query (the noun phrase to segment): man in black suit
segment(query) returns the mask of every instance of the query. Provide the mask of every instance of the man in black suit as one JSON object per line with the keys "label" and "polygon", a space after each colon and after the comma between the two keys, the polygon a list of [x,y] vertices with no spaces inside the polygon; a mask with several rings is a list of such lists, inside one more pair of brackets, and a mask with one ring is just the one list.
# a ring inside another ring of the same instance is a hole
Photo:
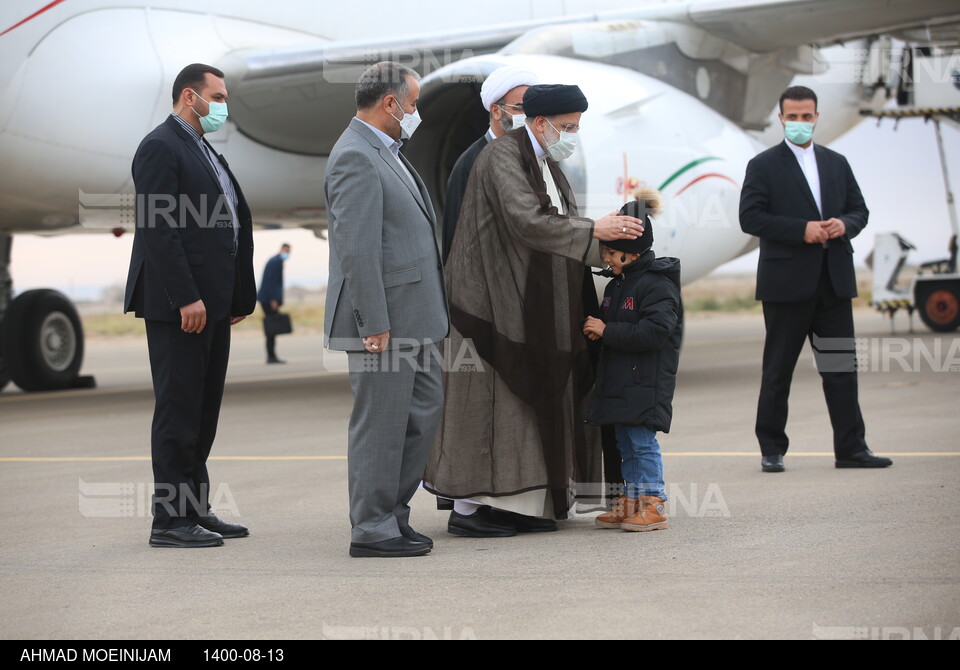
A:
{"label": "man in black suit", "polygon": [[486,132],[471,145],[457,160],[448,179],[445,195],[442,226],[442,252],[444,263],[449,254],[467,184],[473,165],[482,150],[488,143],[525,124],[522,103],[523,95],[529,87],[539,83],[537,76],[531,72],[514,66],[503,66],[492,72],[485,80],[481,88],[481,101],[489,116],[489,126]]}
{"label": "man in black suit", "polygon": [[252,313],[256,302],[251,212],[224,158],[218,155],[204,138],[204,133],[217,131],[225,121],[227,92],[222,72],[208,65],[192,64],[176,77],[173,89],[174,113],[144,138],[135,155],[132,169],[137,195],[137,222],[125,298],[125,312],[134,311],[145,323],[156,403],[152,428],[152,456],[155,485],[151,547],[202,547],[223,545],[223,538],[248,536],[247,527],[222,521],[210,512],[207,461],[216,432],[230,348],[230,327]]}
{"label": "man in black suit", "polygon": [[766,336],[756,430],[762,453],[762,469],[766,472],[784,472],[783,458],[789,443],[785,430],[791,381],[805,339],[809,337],[815,353],[834,434],[835,465],[839,468],[877,468],[891,466],[892,460],[874,455],[866,446],[864,424],[859,405],[852,300],[857,294],[851,239],[867,225],[868,211],[847,160],[840,154],[812,143],[813,129],[818,118],[816,94],[806,87],[790,87],[780,97],[780,116],[787,140],[753,158],[747,166],[740,202],[740,223],[744,232],[761,238],[756,297],[763,302]]}

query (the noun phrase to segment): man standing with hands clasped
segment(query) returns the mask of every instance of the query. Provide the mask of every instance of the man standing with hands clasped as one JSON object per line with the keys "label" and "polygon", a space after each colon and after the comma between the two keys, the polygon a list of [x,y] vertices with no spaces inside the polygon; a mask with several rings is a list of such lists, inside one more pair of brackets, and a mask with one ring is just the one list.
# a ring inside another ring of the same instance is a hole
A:
{"label": "man standing with hands clasped", "polygon": [[364,71],[356,87],[357,112],[332,150],[326,168],[325,191],[329,215],[330,260],[324,331],[329,348],[347,352],[354,406],[348,431],[348,477],[352,557],[409,557],[430,553],[433,540],[411,528],[409,502],[419,486],[443,404],[440,365],[430,353],[448,333],[449,323],[433,205],[421,178],[399,150],[419,125],[419,76],[412,69],[393,62],[380,62]]}
{"label": "man standing with hands clasped", "polygon": [[815,353],[834,434],[835,465],[839,468],[882,468],[892,465],[892,460],[874,455],[866,446],[864,424],[859,405],[852,300],[857,294],[851,240],[867,225],[868,211],[848,161],[841,155],[811,142],[818,116],[816,94],[807,87],[789,87],[780,97],[780,119],[784,126],[786,141],[756,156],[747,166],[740,202],[740,223],[744,232],[761,238],[756,297],[763,302],[766,336],[756,430],[762,453],[763,472],[784,472],[783,458],[790,444],[785,431],[791,380],[805,339],[809,337]]}
{"label": "man standing with hands clasped", "polygon": [[133,174],[137,195],[137,222],[123,308],[144,319],[156,400],[152,431],[152,456],[155,485],[151,547],[206,547],[223,545],[223,539],[248,536],[247,527],[222,521],[209,511],[209,479],[206,463],[215,437],[230,350],[230,328],[252,312],[256,303],[251,212],[226,162],[203,137],[219,129],[227,119],[227,92],[222,71],[207,65],[193,63],[179,72],[172,90],[174,112],[142,140],[133,160]]}

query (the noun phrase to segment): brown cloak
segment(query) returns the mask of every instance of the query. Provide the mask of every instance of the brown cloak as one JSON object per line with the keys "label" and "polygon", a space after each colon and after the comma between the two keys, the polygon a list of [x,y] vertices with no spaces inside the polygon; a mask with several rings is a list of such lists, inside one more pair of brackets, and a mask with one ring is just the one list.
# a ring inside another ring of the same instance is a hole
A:
{"label": "brown cloak", "polygon": [[584,406],[594,378],[581,323],[587,314],[598,315],[596,294],[584,261],[592,243],[593,220],[579,217],[570,185],[554,160],[546,160],[570,215],[560,214],[550,200],[527,130],[519,129],[490,144],[480,154],[471,173],[445,273],[452,323],[444,354],[445,407],[424,478],[429,491],[450,497],[508,496],[544,488],[549,492],[555,516],[564,519],[576,496],[601,491],[599,430],[584,423]]}

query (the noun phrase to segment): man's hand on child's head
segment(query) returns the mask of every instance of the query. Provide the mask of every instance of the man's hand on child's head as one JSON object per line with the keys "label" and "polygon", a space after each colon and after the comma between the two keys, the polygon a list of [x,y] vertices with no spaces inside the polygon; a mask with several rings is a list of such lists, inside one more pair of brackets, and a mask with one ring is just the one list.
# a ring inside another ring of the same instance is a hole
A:
{"label": "man's hand on child's head", "polygon": [[594,341],[601,339],[605,328],[605,324],[602,320],[591,317],[586,318],[583,331],[585,336]]}

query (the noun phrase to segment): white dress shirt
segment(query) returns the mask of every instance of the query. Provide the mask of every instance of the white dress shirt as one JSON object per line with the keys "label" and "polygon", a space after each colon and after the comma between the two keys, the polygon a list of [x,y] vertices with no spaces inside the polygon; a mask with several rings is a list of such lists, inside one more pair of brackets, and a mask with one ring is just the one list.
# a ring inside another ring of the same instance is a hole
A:
{"label": "white dress shirt", "polygon": [[808,147],[803,148],[787,140],[784,140],[797,159],[812,193],[820,216],[823,217],[823,211],[821,197],[820,179],[814,149],[814,145],[812,141]]}
{"label": "white dress shirt", "polygon": [[547,153],[541,146],[528,124],[526,128],[538,160],[546,187],[546,191],[552,203],[557,209],[560,214],[567,214],[565,202],[561,196],[557,185],[547,164]]}

